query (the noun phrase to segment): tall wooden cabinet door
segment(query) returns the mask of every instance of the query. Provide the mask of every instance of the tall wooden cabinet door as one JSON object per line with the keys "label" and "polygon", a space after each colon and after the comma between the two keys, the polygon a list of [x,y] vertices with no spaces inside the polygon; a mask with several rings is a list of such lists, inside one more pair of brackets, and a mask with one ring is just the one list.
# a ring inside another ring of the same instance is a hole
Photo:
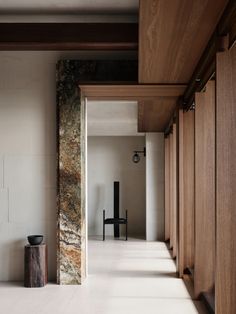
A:
{"label": "tall wooden cabinet door", "polygon": [[236,45],[230,51],[217,53],[216,80],[217,83],[216,88],[216,145],[217,159],[216,194],[217,198],[216,205],[217,220],[216,229],[217,238],[216,253],[216,314],[236,314]]}
{"label": "tall wooden cabinet door", "polygon": [[173,144],[172,151],[172,161],[171,159],[172,167],[172,189],[171,193],[172,203],[172,231],[173,251],[172,255],[174,259],[177,255],[177,127],[175,123],[173,125],[173,137],[172,146]]}
{"label": "tall wooden cabinet door", "polygon": [[178,259],[178,268],[180,277],[182,277],[186,268],[194,268],[194,195],[194,112],[193,110],[185,112],[183,110],[179,110],[179,146],[178,150],[179,158],[179,172],[178,176],[179,188],[178,187],[179,193],[179,237],[178,250],[179,254]]}
{"label": "tall wooden cabinet door", "polygon": [[211,291],[214,285],[215,278],[215,81],[209,81],[204,92],[194,94],[196,107],[195,112],[195,252],[194,275],[194,286],[195,296],[199,297],[200,293]]}
{"label": "tall wooden cabinet door", "polygon": [[169,219],[170,233],[170,247],[172,250],[173,246],[173,205],[174,207],[173,200],[173,164],[172,159],[173,161],[173,133],[171,133],[169,137],[169,166],[170,170],[169,177],[170,186],[169,199],[170,211],[169,215],[170,215]]}
{"label": "tall wooden cabinet door", "polygon": [[170,141],[169,136],[165,138],[165,241],[169,240],[170,236],[170,179],[170,163],[169,165],[170,159],[170,144],[169,146]]}
{"label": "tall wooden cabinet door", "polygon": [[194,167],[195,163],[195,156],[194,158],[195,150],[194,141],[195,135],[194,137],[195,125],[194,127],[195,110],[184,112],[183,117],[183,165],[184,169],[183,178],[184,192],[183,196],[184,214],[184,266],[190,268],[194,268],[194,248],[195,244],[194,233],[195,199],[195,183],[194,185],[195,177],[195,171]]}

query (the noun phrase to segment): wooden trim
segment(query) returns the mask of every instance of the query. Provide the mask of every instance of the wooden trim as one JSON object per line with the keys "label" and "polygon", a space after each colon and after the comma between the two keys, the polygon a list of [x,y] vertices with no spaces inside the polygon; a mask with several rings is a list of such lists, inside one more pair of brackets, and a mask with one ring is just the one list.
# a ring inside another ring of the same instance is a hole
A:
{"label": "wooden trim", "polygon": [[186,85],[165,85],[161,84],[153,85],[140,85],[142,84],[136,85],[86,85],[80,84],[79,86],[84,96],[90,99],[122,99],[127,100],[125,99],[141,100],[141,99],[145,100],[152,99],[156,97],[177,97],[181,96],[185,89]]}
{"label": "wooden trim", "polygon": [[236,39],[236,0],[230,0],[227,5],[218,24],[201,57],[190,80],[183,97],[184,108],[187,110],[191,107],[194,100],[194,96],[195,92],[200,92],[207,82],[211,78],[215,71],[216,67],[215,58],[217,52],[222,50],[222,46],[218,44],[221,42],[221,37],[229,34],[229,39],[227,47],[228,48],[232,47]]}
{"label": "wooden trim", "polygon": [[138,23],[54,23],[0,23],[0,50],[82,50],[138,50]]}

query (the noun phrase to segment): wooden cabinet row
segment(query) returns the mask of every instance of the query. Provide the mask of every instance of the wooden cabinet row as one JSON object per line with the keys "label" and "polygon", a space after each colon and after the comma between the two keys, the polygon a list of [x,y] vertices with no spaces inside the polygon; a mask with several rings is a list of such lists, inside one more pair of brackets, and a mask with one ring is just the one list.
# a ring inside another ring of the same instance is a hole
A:
{"label": "wooden cabinet row", "polygon": [[236,167],[235,163],[236,147],[236,46],[229,51],[218,53],[216,57],[216,79],[208,82],[204,90],[195,94],[195,110],[184,112],[181,108],[177,114],[176,120],[169,135],[165,139],[165,239],[169,241],[177,266],[180,277],[186,272],[193,274],[194,290],[196,299],[204,292],[215,294],[215,313],[220,314],[231,314],[236,313],[236,299],[234,295],[236,288],[236,243],[234,239],[236,235]]}

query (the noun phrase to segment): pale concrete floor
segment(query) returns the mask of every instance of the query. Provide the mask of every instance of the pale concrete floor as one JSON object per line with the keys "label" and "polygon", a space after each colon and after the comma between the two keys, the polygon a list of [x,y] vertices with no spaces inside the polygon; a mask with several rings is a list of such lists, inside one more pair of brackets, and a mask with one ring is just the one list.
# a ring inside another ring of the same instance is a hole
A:
{"label": "pale concrete floor", "polygon": [[185,314],[203,313],[200,308],[200,303],[192,301],[182,280],[175,277],[176,268],[164,243],[149,242],[131,239],[127,241],[109,239],[104,242],[95,238],[89,241],[89,274],[87,279],[82,286],[58,286],[54,284],[49,284],[43,288],[23,288],[22,284],[6,283],[0,283],[0,313],[5,314],[107,314]]}

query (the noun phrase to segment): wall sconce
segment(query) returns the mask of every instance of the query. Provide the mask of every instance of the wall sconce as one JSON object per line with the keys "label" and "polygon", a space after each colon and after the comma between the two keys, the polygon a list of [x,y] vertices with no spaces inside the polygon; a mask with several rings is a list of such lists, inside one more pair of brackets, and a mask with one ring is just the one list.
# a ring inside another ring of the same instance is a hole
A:
{"label": "wall sconce", "polygon": [[139,154],[143,154],[145,158],[146,156],[146,148],[144,147],[143,151],[134,151],[134,155],[133,155],[132,159],[134,163],[138,163],[140,161],[140,157]]}

